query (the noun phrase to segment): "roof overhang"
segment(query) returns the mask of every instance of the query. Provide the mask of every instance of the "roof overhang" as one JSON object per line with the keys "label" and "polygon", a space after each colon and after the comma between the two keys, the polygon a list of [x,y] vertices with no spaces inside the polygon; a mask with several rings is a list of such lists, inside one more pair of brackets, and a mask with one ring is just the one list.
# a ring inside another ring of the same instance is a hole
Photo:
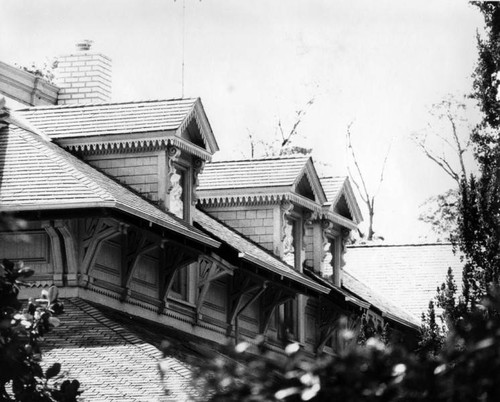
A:
{"label": "roof overhang", "polygon": [[145,221],[150,225],[154,224],[180,235],[191,239],[208,246],[216,248],[220,247],[221,243],[196,229],[185,225],[186,227],[175,225],[169,222],[150,215],[139,210],[117,202],[88,202],[86,203],[59,203],[55,204],[45,203],[30,204],[10,205],[4,205],[0,204],[0,211],[8,213],[38,212],[45,211],[50,211],[81,210],[98,208],[103,209],[108,208],[123,212],[131,216],[137,217]]}
{"label": "roof overhang", "polygon": [[59,138],[55,140],[59,145],[71,151],[86,153],[89,152],[96,153],[110,153],[123,152],[132,149],[148,149],[155,150],[164,148],[168,146],[175,146],[206,161],[211,161],[212,155],[210,152],[182,138],[177,136],[175,130],[170,130],[166,131],[158,131],[154,132],[146,131],[139,133],[137,132],[125,135],[121,134],[113,134],[78,137]]}

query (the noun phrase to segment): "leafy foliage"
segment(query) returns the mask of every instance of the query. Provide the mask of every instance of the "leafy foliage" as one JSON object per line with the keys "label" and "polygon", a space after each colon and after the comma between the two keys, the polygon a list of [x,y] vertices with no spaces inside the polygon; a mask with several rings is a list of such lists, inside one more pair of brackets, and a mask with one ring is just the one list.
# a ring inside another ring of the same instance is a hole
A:
{"label": "leafy foliage", "polygon": [[32,62],[30,66],[23,66],[17,65],[15,66],[24,71],[32,74],[52,84],[54,83],[55,74],[54,72],[58,65],[57,59],[50,62],[46,60],[43,64]]}
{"label": "leafy foliage", "polygon": [[234,347],[226,347],[221,351],[213,352],[210,359],[193,359],[189,362],[195,367],[194,384],[206,399],[213,401],[331,401],[358,402],[429,401],[446,402],[497,401],[500,396],[500,300],[498,292],[491,292],[474,310],[465,313],[461,320],[449,333],[447,337],[441,339],[442,347],[434,353],[416,353],[399,346],[386,345],[376,337],[369,338],[364,346],[356,343],[334,355],[323,355],[313,358],[307,357],[299,345],[293,342],[287,346],[284,355],[279,355],[267,348],[262,336],[253,343],[243,342]]}
{"label": "leafy foliage", "polygon": [[23,280],[34,274],[33,270],[24,266],[21,262],[15,263],[5,259],[0,265],[0,401],[39,401],[44,402],[55,401],[68,402],[75,401],[80,392],[78,380],[65,380],[59,385],[58,381],[62,379],[60,363],[55,363],[44,372],[39,363],[41,357],[39,341],[52,328],[60,325],[60,321],[56,316],[63,312],[63,304],[58,301],[58,291],[55,287],[42,291],[42,299],[30,300],[26,309],[21,310],[21,304],[18,299],[19,287]]}
{"label": "leafy foliage", "polygon": [[450,241],[452,233],[456,232],[458,225],[457,219],[458,215],[458,190],[454,189],[451,189],[443,193],[429,198],[420,206],[421,210],[419,217],[420,220],[430,225],[431,228],[435,235],[438,242],[446,241]]}

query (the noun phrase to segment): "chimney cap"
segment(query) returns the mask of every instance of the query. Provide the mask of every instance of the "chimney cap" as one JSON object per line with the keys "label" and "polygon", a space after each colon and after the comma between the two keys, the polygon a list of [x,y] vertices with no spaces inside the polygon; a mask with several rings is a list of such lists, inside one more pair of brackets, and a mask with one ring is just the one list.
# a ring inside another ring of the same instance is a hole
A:
{"label": "chimney cap", "polygon": [[93,43],[93,41],[88,39],[84,39],[77,42],[76,45],[77,50],[82,51],[88,51]]}

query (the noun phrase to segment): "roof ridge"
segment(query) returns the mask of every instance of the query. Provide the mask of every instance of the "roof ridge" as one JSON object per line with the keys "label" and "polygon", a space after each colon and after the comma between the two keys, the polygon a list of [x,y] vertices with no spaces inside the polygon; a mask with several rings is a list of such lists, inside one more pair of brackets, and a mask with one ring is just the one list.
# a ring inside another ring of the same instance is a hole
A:
{"label": "roof ridge", "polygon": [[321,180],[326,179],[344,179],[350,177],[347,175],[339,175],[337,176],[330,175],[326,176],[319,176],[320,181]]}
{"label": "roof ridge", "polygon": [[284,156],[268,157],[258,158],[236,159],[217,161],[213,161],[208,164],[218,164],[232,162],[249,162],[270,161],[276,160],[291,159],[289,160],[295,159],[299,160],[300,159],[308,159],[312,157],[308,155],[300,156],[291,156],[288,155]]}
{"label": "roof ridge", "polygon": [[100,102],[93,103],[79,104],[53,105],[39,106],[30,107],[26,108],[16,109],[16,111],[21,112],[40,110],[72,109],[85,108],[92,106],[117,105],[120,105],[149,103],[172,102],[175,101],[196,101],[201,98],[197,97],[193,97],[191,98],[182,98],[160,99],[152,99],[129,101]]}

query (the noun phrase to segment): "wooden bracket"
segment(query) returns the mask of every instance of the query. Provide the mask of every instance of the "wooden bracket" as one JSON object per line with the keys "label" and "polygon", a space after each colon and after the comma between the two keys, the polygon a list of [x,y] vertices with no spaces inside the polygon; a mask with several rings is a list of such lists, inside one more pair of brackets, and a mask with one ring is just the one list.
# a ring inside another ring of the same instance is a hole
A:
{"label": "wooden bracket", "polygon": [[200,275],[200,279],[198,285],[199,291],[196,310],[196,321],[202,318],[201,311],[210,287],[211,283],[223,276],[229,275],[233,275],[233,270],[230,268],[215,260],[204,255],[199,258],[198,262]]}
{"label": "wooden bracket", "polygon": [[42,225],[48,235],[50,239],[51,249],[51,253],[53,264],[53,279],[54,285],[59,286],[63,286],[63,277],[64,271],[61,244],[57,231],[54,227],[50,222],[44,222]]}
{"label": "wooden bracket", "polygon": [[151,251],[160,246],[158,242],[153,241],[148,238],[145,233],[139,230],[129,230],[125,233],[122,233],[122,268],[121,283],[123,290],[121,298],[123,301],[129,296],[130,290],[129,290],[131,281],[138,264],[139,258],[143,255]]}
{"label": "wooden bracket", "polygon": [[103,219],[91,219],[87,224],[84,229],[83,251],[82,272],[89,278],[92,270],[92,267],[100,247],[103,242],[119,234],[120,232],[118,228],[109,224]]}
{"label": "wooden bracket", "polygon": [[[258,299],[265,291],[268,285],[267,281],[257,283],[252,281],[249,277],[245,277],[239,284],[233,284],[233,288],[237,288],[237,291],[231,294],[229,298],[229,308],[227,322],[229,324],[225,335],[230,336],[234,325],[237,327],[237,321],[239,316],[244,310]],[[244,295],[252,294],[249,300],[242,306]]]}
{"label": "wooden bracket", "polygon": [[159,298],[160,302],[159,313],[162,313],[168,302],[166,302],[176,271],[196,261],[198,256],[191,253],[187,250],[171,242],[162,242],[160,249],[159,283]]}
{"label": "wooden bracket", "polygon": [[270,321],[275,310],[278,306],[293,298],[293,295],[284,292],[284,290],[273,286],[271,286],[266,289],[262,298],[261,318],[260,323],[260,334],[265,335],[269,327]]}
{"label": "wooden bracket", "polygon": [[59,221],[55,221],[55,226],[61,234],[63,239],[63,243],[65,251],[67,268],[66,276],[67,286],[77,286],[78,282],[78,262],[76,248],[76,243],[73,234],[65,221],[57,220]]}

